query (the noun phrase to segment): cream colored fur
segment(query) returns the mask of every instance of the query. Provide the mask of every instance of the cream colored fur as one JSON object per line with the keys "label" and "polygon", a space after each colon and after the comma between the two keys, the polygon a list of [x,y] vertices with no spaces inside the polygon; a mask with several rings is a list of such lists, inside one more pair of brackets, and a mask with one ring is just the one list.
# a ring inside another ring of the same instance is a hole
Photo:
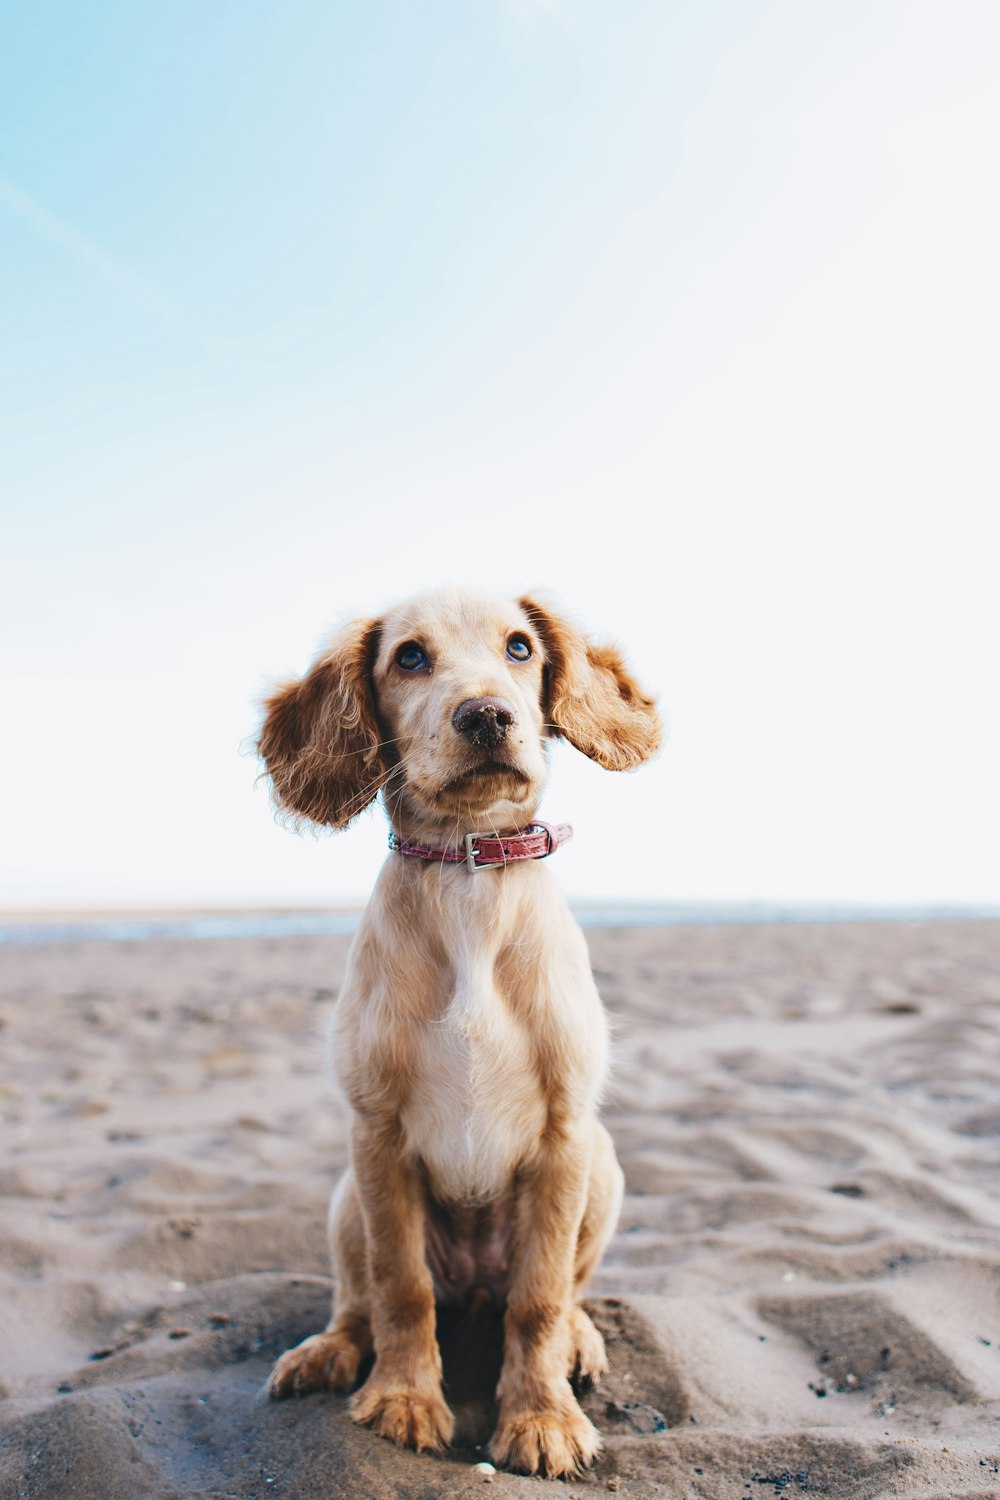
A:
{"label": "cream colored fur", "polygon": [[[409,1446],[437,1448],[449,1442],[454,1426],[442,1393],[434,1305],[478,1280],[505,1301],[505,1347],[493,1460],[525,1472],[567,1475],[589,1463],[599,1447],[596,1432],[575,1401],[569,1377],[597,1380],[605,1364],[602,1340],[576,1300],[615,1226],[622,1192],[621,1173],[596,1111],[607,1068],[607,1032],[582,936],[544,862],[531,861],[471,874],[464,864],[427,863],[392,853],[382,870],[352,952],[332,1028],[332,1064],[353,1112],[352,1165],[331,1202],[330,1237],[337,1292],[330,1326],[281,1358],[270,1379],[274,1396],[320,1388],[349,1389],[373,1346],[375,1367],[352,1401],[356,1419]],[[513,832],[531,823],[545,784],[548,737],[559,732],[611,769],[637,764],[654,751],[660,735],[655,710],[612,649],[594,647],[557,615],[536,603],[452,590],[421,596],[342,633],[301,682],[288,685],[270,698],[260,744],[282,808],[343,827],[379,790],[399,836],[458,846],[465,832]],[[481,700],[503,703],[504,732],[497,744],[480,744],[456,727],[456,710]],[[417,646],[425,661],[407,667]]]}

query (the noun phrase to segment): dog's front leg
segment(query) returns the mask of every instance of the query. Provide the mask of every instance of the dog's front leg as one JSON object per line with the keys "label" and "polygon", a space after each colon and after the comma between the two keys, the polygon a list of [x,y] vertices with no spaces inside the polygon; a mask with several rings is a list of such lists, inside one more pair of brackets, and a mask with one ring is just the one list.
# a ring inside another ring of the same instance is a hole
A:
{"label": "dog's front leg", "polygon": [[562,1476],[574,1474],[591,1462],[600,1445],[598,1434],[577,1403],[569,1383],[575,1250],[586,1199],[590,1150],[568,1134],[544,1142],[540,1158],[518,1185],[516,1196],[517,1256],[505,1320],[504,1362],[498,1389],[499,1419],[489,1450],[494,1462],[524,1472]]}
{"label": "dog's front leg", "polygon": [[418,1164],[404,1155],[397,1131],[357,1121],[352,1136],[353,1160],[367,1236],[372,1297],[371,1317],[376,1360],[368,1380],[352,1399],[352,1416],[379,1434],[412,1448],[437,1450],[449,1445],[453,1432],[453,1417],[442,1396],[440,1355],[436,1339],[433,1285],[425,1257],[423,1186]]}

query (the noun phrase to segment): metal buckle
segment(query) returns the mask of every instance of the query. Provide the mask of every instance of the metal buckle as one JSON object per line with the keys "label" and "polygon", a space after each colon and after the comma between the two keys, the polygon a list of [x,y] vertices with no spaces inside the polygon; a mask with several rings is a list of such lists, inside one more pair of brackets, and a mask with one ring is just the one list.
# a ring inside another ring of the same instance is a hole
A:
{"label": "metal buckle", "polygon": [[476,864],[476,851],[474,847],[475,841],[481,838],[493,837],[489,835],[476,833],[469,833],[464,836],[467,869],[474,874],[486,869],[497,868],[502,868],[507,861],[487,862],[480,864]]}

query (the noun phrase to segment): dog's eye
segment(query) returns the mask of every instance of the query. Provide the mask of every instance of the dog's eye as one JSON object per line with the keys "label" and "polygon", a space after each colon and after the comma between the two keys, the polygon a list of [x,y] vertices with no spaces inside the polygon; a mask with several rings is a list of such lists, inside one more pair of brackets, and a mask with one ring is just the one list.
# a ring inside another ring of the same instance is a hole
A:
{"label": "dog's eye", "polygon": [[527,639],[522,635],[513,635],[507,643],[506,654],[511,660],[519,662],[527,661],[532,655],[531,647]]}
{"label": "dog's eye", "polygon": [[410,671],[415,670],[427,664],[427,656],[421,647],[411,641],[398,648],[395,659],[396,663],[400,668]]}

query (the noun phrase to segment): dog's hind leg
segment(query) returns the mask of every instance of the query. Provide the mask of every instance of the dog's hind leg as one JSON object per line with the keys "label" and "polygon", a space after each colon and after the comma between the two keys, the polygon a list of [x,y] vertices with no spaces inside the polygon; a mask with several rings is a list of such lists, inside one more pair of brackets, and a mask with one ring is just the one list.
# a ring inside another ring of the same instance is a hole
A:
{"label": "dog's hind leg", "polygon": [[[602,1124],[595,1120],[593,1151],[587,1201],[577,1241],[574,1292],[579,1296],[599,1263],[616,1227],[620,1215],[624,1186],[624,1178],[609,1134]],[[582,1306],[576,1301],[571,1312],[571,1330],[572,1338],[570,1374],[581,1386],[596,1386],[608,1366],[603,1338]]]}
{"label": "dog's hind leg", "polygon": [[276,1364],[268,1381],[268,1393],[275,1398],[321,1390],[348,1391],[355,1385],[360,1363],[372,1350],[368,1261],[363,1222],[352,1169],[348,1168],[334,1191],[329,1209],[328,1231],[335,1284],[333,1311],[327,1330],[311,1336],[283,1355]]}

